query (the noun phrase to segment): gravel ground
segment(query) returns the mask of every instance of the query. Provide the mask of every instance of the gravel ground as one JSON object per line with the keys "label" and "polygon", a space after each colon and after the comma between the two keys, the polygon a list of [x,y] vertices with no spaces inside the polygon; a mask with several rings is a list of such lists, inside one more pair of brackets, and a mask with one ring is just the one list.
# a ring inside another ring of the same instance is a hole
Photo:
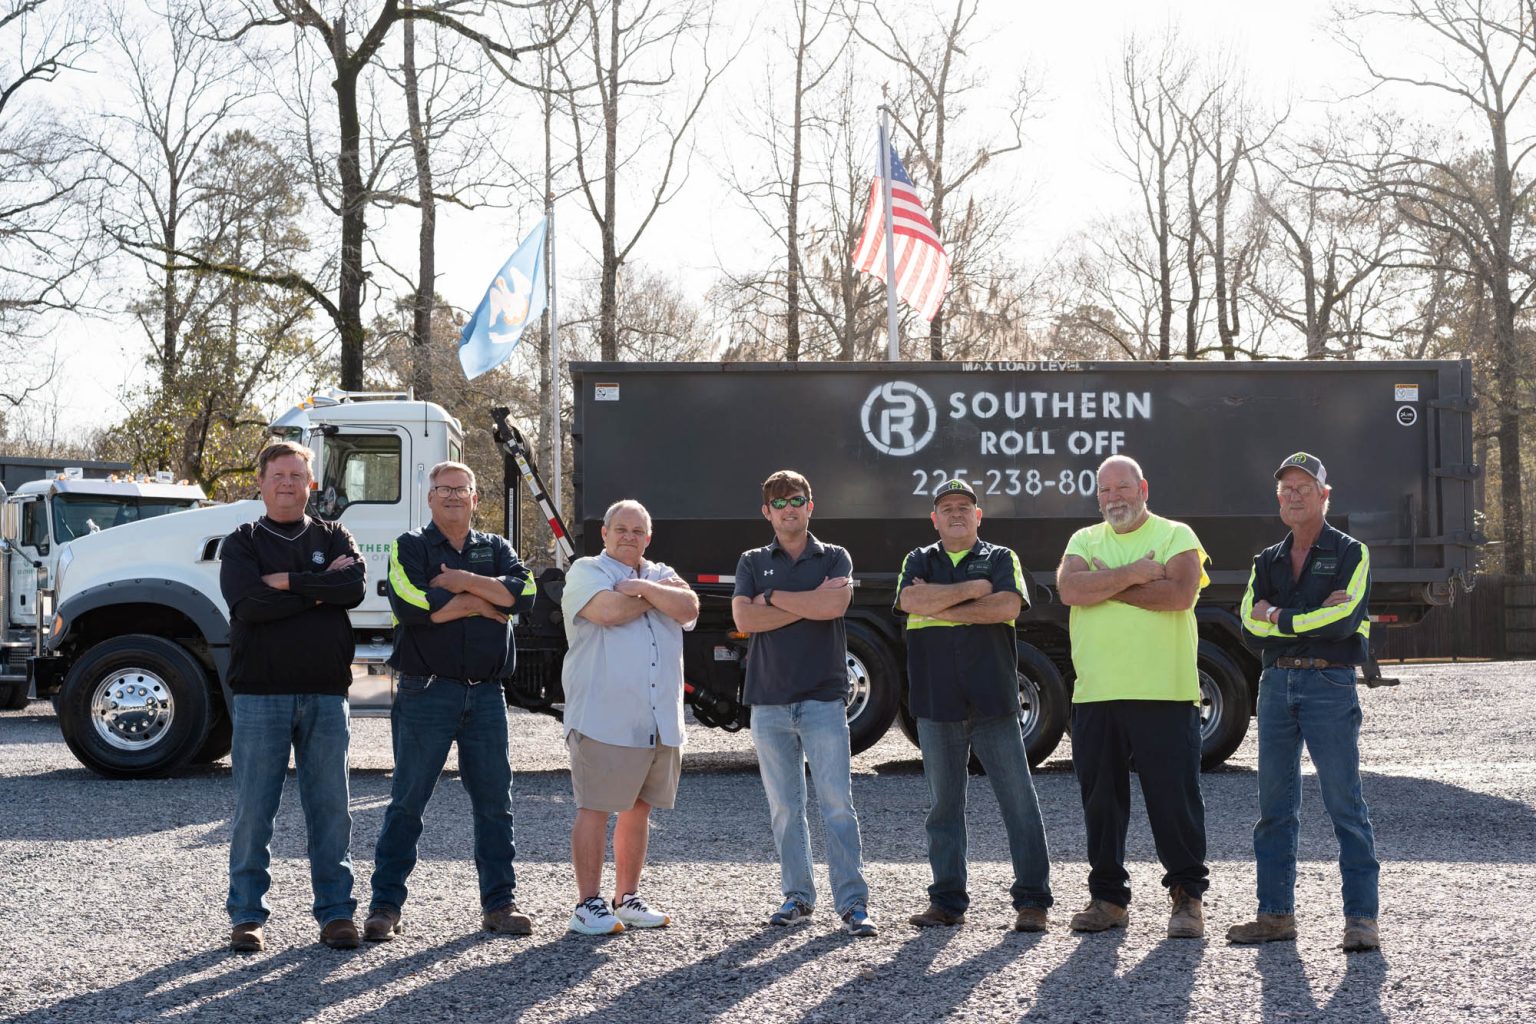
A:
{"label": "gravel ground", "polygon": [[[832,1021],[1536,1021],[1536,958],[1525,900],[1536,884],[1536,663],[1402,667],[1400,689],[1366,691],[1365,782],[1383,862],[1383,953],[1346,956],[1337,949],[1341,925],[1334,841],[1312,781],[1306,790],[1298,896],[1301,940],[1257,948],[1229,947],[1219,936],[1253,910],[1250,829],[1256,808],[1253,735],[1225,769],[1204,776],[1212,869],[1207,942],[1167,941],[1153,846],[1138,806],[1128,850],[1136,896],[1128,932],[1076,937],[1064,922],[1085,899],[1084,831],[1066,744],[1037,774],[1059,901],[1045,936],[1011,934],[1006,846],[994,799],[982,778],[971,786],[972,911],[964,928],[919,932],[904,920],[926,904],[922,780],[916,750],[896,731],[855,761],[855,787],[880,937],[854,941],[836,932],[828,900],[807,927],[771,930],[762,923],[779,898],[766,807],[748,737],[692,727],[678,810],[656,814],[644,894],[677,918],[673,928],[593,940],[564,933],[574,895],[566,856],[572,808],[565,757],[556,722],[513,713],[521,906],[538,921],[531,939],[479,935],[468,805],[452,762],[430,809],[401,939],[350,953],[316,944],[298,800],[290,782],[274,846],[274,907],[264,954],[228,954],[224,896],[231,785],[227,762],[175,779],[112,783],[86,772],[68,754],[46,703],[0,717],[0,1018],[26,1023],[142,1021],[594,1021],[610,1019]],[[358,893],[365,904],[373,843],[387,802],[390,762],[387,720],[354,723],[352,792]]]}

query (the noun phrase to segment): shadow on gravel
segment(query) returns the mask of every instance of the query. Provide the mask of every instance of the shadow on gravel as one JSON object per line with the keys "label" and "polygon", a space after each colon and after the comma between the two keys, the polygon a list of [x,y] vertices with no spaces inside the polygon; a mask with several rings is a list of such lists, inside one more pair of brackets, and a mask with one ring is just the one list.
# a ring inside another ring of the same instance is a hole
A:
{"label": "shadow on gravel", "polygon": [[[397,948],[366,947],[355,952],[335,952],[317,944],[288,949],[269,955],[244,955],[221,950],[196,954],[108,988],[96,990],[8,1018],[5,1024],[70,1024],[87,1021],[176,1021],[180,1024],[223,1024],[235,1020],[251,1020],[269,1024],[297,1024],[314,1019],[323,1009],[371,994],[409,975],[441,966],[481,943],[505,943],[509,953],[506,963],[452,975],[452,981],[419,989],[383,1007],[394,1017],[396,1007],[429,991],[438,1002],[400,1019],[429,1020],[455,1009],[476,1019],[494,1019],[476,1012],[495,994],[509,994],[524,1006],[555,995],[580,982],[606,959],[592,949],[585,956],[556,942],[535,946],[476,934],[402,955],[393,955]],[[359,958],[375,961],[357,972]],[[497,982],[495,987],[481,987],[482,982]],[[440,990],[452,984],[451,994]]]}
{"label": "shadow on gravel", "polygon": [[1381,1007],[1381,992],[1389,966],[1381,953],[1347,954],[1345,975],[1331,997],[1322,1006],[1317,1003],[1307,976],[1307,969],[1294,943],[1269,943],[1258,948],[1255,964],[1260,975],[1263,1018],[1264,1022],[1319,1021],[1339,1021],[1351,1024],[1386,1024],[1388,1018]]}
{"label": "shadow on gravel", "polygon": [[1136,1003],[1125,1003],[1125,993],[1115,983],[1120,948],[1125,938],[1124,930],[1117,930],[1078,937],[1078,945],[1062,964],[1044,976],[1036,988],[1034,1005],[1020,1020],[1040,1022],[1060,1020],[1064,1011],[1070,1011],[1069,1019],[1092,1020],[1115,1020],[1120,1018],[1122,1010]]}
{"label": "shadow on gravel", "polygon": [[[906,1018],[918,1006],[929,1020],[944,1020],[969,998],[972,992],[1040,944],[1041,935],[1003,932],[997,944],[967,959],[937,971],[933,969],[935,962],[959,933],[959,929],[925,929],[902,944],[891,959],[876,967],[868,968],[833,989],[826,997],[799,1017],[795,1024],[865,1020],[876,1021]],[[782,1018],[789,1024],[793,1018]]]}

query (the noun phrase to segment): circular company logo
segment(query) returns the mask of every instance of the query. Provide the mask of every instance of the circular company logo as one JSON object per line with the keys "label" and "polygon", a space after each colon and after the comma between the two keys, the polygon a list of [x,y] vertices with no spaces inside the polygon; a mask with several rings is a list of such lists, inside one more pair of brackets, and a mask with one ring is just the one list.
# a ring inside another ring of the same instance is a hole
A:
{"label": "circular company logo", "polygon": [[1411,426],[1417,422],[1418,416],[1416,408],[1410,405],[1402,405],[1397,408],[1396,415],[1397,422],[1404,427]]}
{"label": "circular company logo", "polygon": [[937,416],[934,404],[925,391],[917,385],[903,381],[894,381],[874,387],[861,408],[861,424],[866,437],[877,450],[888,455],[907,456],[921,450],[931,439],[936,428]]}

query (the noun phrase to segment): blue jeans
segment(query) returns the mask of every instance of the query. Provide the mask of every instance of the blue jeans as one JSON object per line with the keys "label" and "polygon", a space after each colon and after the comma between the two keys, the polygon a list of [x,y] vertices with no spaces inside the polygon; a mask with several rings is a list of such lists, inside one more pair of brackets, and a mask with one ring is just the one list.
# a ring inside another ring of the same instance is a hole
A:
{"label": "blue jeans", "polygon": [[751,730],[769,806],[784,896],[814,908],[815,896],[808,821],[805,767],[808,762],[827,837],[829,876],[839,916],[852,908],[868,906],[868,886],[863,876],[859,826],[852,800],[850,741],[844,702],[808,700],[785,705],[757,705],[751,709]]}
{"label": "blue jeans", "polygon": [[305,820],[313,897],[313,915],[320,924],[353,916],[357,902],[352,898],[353,874],[350,853],[351,824],[348,775],[349,711],[345,697],[313,694],[291,695],[235,694],[232,705],[232,757],[235,803],[230,849],[230,882],[226,907],[232,924],[264,923],[270,915],[270,845],[292,750],[297,767],[297,780]]}
{"label": "blue jeans", "polygon": [[514,901],[515,888],[513,820],[506,703],[502,686],[495,680],[470,685],[451,679],[401,675],[391,713],[394,768],[391,798],[376,846],[371,908],[402,909],[407,897],[406,880],[416,864],[422,814],[434,790],[453,742],[458,742],[460,774],[472,808],[475,858],[482,910],[487,913]]}
{"label": "blue jeans", "polygon": [[962,913],[968,908],[966,807],[970,753],[973,749],[986,772],[1001,810],[1009,844],[1014,876],[1010,894],[1015,909],[1053,905],[1049,882],[1049,854],[1041,815],[1017,714],[952,722],[917,718],[917,729],[930,801],[926,822],[929,859],[934,881],[928,890],[931,902],[952,913]]}
{"label": "blue jeans", "polygon": [[1379,865],[1375,855],[1373,831],[1360,783],[1358,738],[1362,718],[1352,669],[1283,669],[1271,667],[1261,675],[1258,712],[1260,818],[1254,829],[1259,913],[1293,914],[1301,800],[1300,758],[1303,741],[1314,764],[1324,804],[1338,838],[1344,912],[1349,917],[1377,918]]}

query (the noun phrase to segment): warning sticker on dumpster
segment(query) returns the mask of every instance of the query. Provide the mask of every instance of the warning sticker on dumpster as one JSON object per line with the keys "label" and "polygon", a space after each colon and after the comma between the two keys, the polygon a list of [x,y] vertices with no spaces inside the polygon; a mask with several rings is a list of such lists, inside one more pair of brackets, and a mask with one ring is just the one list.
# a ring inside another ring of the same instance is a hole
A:
{"label": "warning sticker on dumpster", "polygon": [[1394,386],[1394,400],[1398,402],[1419,402],[1419,386],[1414,384],[1398,384]]}
{"label": "warning sticker on dumpster", "polygon": [[596,383],[594,387],[594,401],[620,401],[620,385],[616,383]]}

